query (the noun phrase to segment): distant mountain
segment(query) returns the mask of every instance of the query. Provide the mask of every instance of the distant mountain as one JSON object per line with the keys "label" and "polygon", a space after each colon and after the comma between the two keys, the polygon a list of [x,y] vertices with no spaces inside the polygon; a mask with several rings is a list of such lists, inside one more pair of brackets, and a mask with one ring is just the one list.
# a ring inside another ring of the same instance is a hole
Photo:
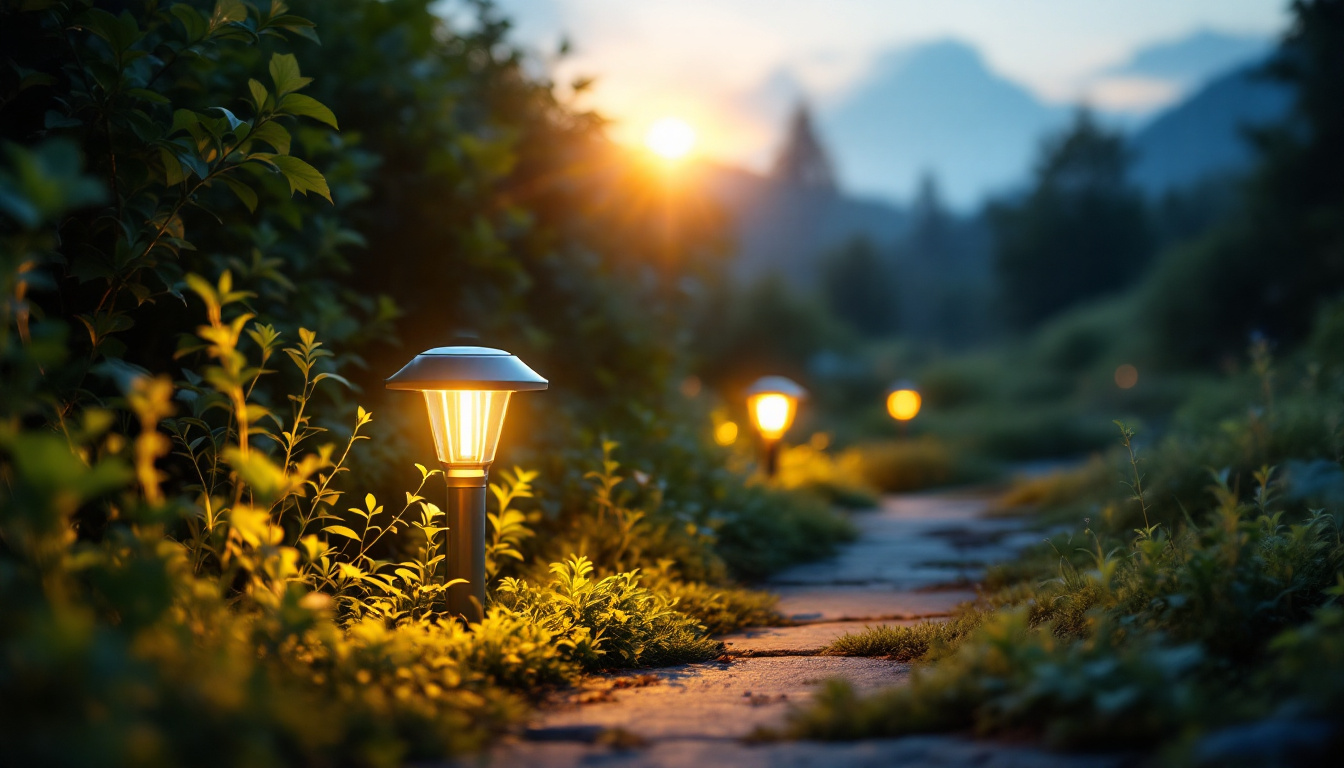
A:
{"label": "distant mountain", "polygon": [[1183,92],[1200,86],[1232,69],[1245,66],[1248,62],[1264,58],[1272,46],[1272,41],[1264,37],[1231,34],[1210,30],[1201,30],[1179,39],[1157,43],[1138,49],[1125,63],[1105,70],[1102,75],[1137,77],[1167,81],[1181,88]]}
{"label": "distant mountain", "polygon": [[920,175],[934,171],[952,206],[966,208],[978,204],[987,191],[1020,181],[1026,174],[1037,143],[1046,132],[1063,124],[1068,111],[1045,105],[1024,88],[991,72],[974,47],[947,39],[893,52],[880,59],[870,74],[839,101],[819,115],[821,134],[835,158],[842,188],[858,193],[891,197],[893,189],[913,190]]}
{"label": "distant mountain", "polygon": [[1244,134],[1247,127],[1277,122],[1288,114],[1292,101],[1292,92],[1286,85],[1257,76],[1258,65],[1244,66],[1213,81],[1184,101],[1161,113],[1133,137],[1133,146],[1137,156],[1132,178],[1140,187],[1153,194],[1193,183],[1212,176],[1237,173],[1249,167],[1254,158],[1253,148]]}

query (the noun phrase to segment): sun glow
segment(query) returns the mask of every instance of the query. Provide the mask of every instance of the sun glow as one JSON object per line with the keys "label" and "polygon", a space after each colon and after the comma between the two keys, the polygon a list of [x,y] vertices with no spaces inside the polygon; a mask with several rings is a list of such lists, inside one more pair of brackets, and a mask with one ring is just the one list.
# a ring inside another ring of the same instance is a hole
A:
{"label": "sun glow", "polygon": [[667,160],[678,160],[684,158],[694,146],[696,141],[696,131],[685,121],[675,117],[666,117],[652,123],[645,136],[645,145],[654,153]]}

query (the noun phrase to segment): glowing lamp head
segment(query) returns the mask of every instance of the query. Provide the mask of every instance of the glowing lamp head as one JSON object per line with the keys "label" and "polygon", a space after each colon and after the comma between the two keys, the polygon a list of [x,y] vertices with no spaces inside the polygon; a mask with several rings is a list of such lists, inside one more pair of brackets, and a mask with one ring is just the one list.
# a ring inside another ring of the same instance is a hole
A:
{"label": "glowing lamp head", "polygon": [[887,411],[893,419],[904,422],[913,419],[919,412],[922,402],[921,396],[911,383],[903,381],[893,386],[887,397]]}
{"label": "glowing lamp head", "polygon": [[807,396],[806,390],[792,380],[779,376],[766,376],[756,381],[747,389],[749,414],[763,438],[770,441],[779,440],[787,432],[793,421],[796,414],[798,402]]}
{"label": "glowing lamp head", "polygon": [[510,396],[513,392],[545,390],[549,383],[515,356],[501,350],[482,347],[458,346],[434,348],[422,353],[386,381],[387,388],[424,392],[438,459],[452,477],[484,477],[495,456]]}

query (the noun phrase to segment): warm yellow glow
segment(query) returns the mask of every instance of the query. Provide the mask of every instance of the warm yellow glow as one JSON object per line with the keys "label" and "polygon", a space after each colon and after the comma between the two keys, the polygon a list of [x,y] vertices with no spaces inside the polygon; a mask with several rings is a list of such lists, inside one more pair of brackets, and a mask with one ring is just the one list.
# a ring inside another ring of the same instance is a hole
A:
{"label": "warm yellow glow", "polygon": [[441,463],[457,466],[484,467],[494,460],[510,394],[505,391],[425,390],[425,395],[438,457]]}
{"label": "warm yellow glow", "polygon": [[716,443],[722,446],[728,446],[734,444],[737,440],[739,429],[737,423],[730,421],[725,421],[716,427],[714,436]]}
{"label": "warm yellow glow", "polygon": [[796,403],[795,399],[781,393],[763,393],[752,397],[749,402],[749,409],[759,431],[767,439],[780,439],[792,423]]}
{"label": "warm yellow glow", "polygon": [[1122,364],[1114,371],[1114,379],[1117,386],[1122,389],[1129,389],[1135,386],[1138,382],[1139,374],[1136,367],[1130,364]]}
{"label": "warm yellow glow", "polygon": [[907,421],[913,419],[919,411],[922,403],[921,397],[917,391],[906,389],[892,391],[887,398],[887,408],[890,415],[895,419],[901,421]]}
{"label": "warm yellow glow", "polygon": [[668,160],[677,160],[686,156],[694,146],[696,139],[695,131],[689,124],[679,118],[667,117],[654,122],[645,135],[645,145],[656,154]]}

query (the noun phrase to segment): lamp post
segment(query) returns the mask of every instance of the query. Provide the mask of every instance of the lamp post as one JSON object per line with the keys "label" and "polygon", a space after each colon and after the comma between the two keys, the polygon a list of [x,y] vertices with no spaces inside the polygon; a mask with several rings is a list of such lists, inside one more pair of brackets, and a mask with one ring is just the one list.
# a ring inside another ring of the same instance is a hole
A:
{"label": "lamp post", "polygon": [[908,422],[917,415],[921,407],[922,399],[914,384],[908,381],[900,381],[893,385],[888,393],[886,402],[889,415],[900,424],[902,436],[906,431]]}
{"label": "lamp post", "polygon": [[486,497],[489,467],[494,460],[510,395],[518,391],[546,390],[549,383],[515,356],[498,349],[469,346],[438,347],[422,352],[385,382],[388,389],[422,391],[425,398],[438,459],[443,468],[448,491],[446,510],[447,544],[445,553],[446,581],[466,580],[447,589],[447,609],[473,622],[482,619],[485,599],[485,553]]}
{"label": "lamp post", "polygon": [[747,388],[749,414],[761,436],[764,470],[767,477],[773,477],[777,471],[780,440],[790,427],[795,417],[799,401],[807,397],[807,391],[795,382],[782,376],[764,376]]}

